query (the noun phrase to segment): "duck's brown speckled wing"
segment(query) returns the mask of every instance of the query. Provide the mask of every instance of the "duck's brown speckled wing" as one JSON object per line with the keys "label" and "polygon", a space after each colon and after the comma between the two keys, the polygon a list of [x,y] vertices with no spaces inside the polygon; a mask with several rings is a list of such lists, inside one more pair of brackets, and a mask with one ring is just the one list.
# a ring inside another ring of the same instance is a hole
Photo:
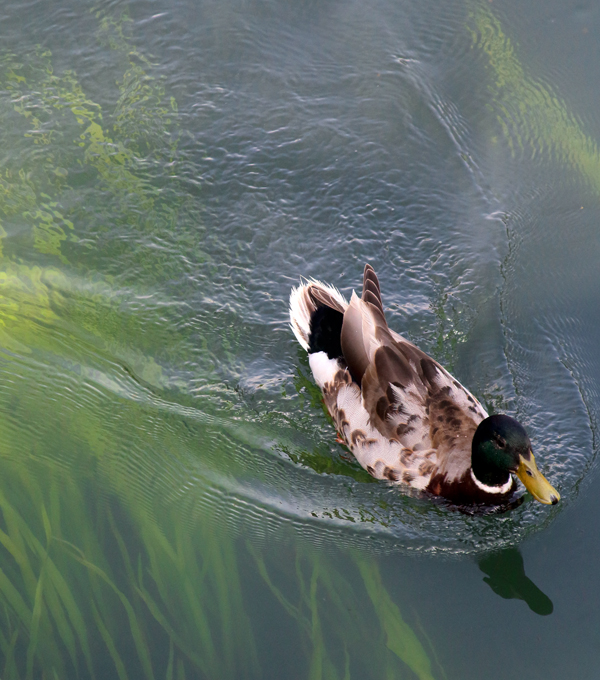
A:
{"label": "duck's brown speckled wing", "polygon": [[365,268],[362,299],[354,294],[344,315],[341,340],[342,350],[351,375],[361,388],[363,404],[369,418],[369,424],[391,443],[398,442],[401,446],[405,461],[412,457],[423,460],[430,476],[451,483],[463,476],[470,466],[471,442],[476,427],[487,415],[477,400],[439,364],[416,347],[388,328],[384,313],[378,280],[372,268],[368,264]]}

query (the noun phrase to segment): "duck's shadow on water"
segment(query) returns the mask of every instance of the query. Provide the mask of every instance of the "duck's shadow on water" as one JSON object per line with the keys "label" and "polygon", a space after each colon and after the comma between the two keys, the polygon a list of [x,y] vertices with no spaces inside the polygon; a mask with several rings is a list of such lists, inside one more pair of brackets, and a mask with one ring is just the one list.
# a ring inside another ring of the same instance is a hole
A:
{"label": "duck's shadow on water", "polygon": [[487,576],[483,579],[497,595],[505,599],[522,599],[534,613],[543,616],[550,615],[553,611],[553,604],[549,597],[538,588],[525,574],[523,558],[518,548],[511,547],[483,556],[478,562],[480,570]]}

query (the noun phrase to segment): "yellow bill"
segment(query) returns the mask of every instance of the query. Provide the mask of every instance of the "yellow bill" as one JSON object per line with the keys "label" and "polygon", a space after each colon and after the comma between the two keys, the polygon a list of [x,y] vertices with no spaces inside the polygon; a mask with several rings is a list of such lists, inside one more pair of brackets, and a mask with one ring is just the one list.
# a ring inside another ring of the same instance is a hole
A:
{"label": "yellow bill", "polygon": [[560,499],[560,495],[541,473],[536,466],[534,455],[530,451],[530,458],[527,460],[520,456],[520,463],[516,473],[519,478],[526,488],[533,496],[536,500],[544,504],[556,504]]}

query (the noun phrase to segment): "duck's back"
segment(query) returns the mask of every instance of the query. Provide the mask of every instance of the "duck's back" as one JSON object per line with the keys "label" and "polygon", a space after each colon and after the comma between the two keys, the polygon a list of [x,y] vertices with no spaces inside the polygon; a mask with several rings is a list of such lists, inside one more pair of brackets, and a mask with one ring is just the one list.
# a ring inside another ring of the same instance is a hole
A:
{"label": "duck's back", "polygon": [[311,369],[340,435],[361,465],[374,477],[407,484],[423,491],[433,479],[451,485],[465,476],[470,469],[471,441],[477,426],[487,415],[477,400],[441,366],[411,343],[389,329],[384,314],[378,279],[368,264],[364,271],[363,292],[360,299],[353,293],[349,305],[337,290],[316,281],[311,281],[293,290],[290,301],[291,324],[297,338],[309,353]]}

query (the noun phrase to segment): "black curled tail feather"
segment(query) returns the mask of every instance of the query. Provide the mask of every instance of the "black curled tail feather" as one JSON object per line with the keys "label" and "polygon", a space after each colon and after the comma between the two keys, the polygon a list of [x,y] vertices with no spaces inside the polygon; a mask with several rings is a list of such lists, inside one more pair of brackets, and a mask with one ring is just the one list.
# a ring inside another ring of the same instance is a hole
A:
{"label": "black curled tail feather", "polygon": [[341,355],[340,341],[339,340],[343,316],[348,304],[342,295],[336,288],[315,280],[311,280],[293,289],[290,296],[290,324],[299,343],[309,352],[325,351],[330,358]]}
{"label": "black curled tail feather", "polygon": [[310,331],[308,339],[309,353],[313,353],[323,351],[327,353],[329,359],[337,358],[342,356],[341,341],[341,333],[344,315],[339,310],[322,304],[315,309],[310,318]]}

